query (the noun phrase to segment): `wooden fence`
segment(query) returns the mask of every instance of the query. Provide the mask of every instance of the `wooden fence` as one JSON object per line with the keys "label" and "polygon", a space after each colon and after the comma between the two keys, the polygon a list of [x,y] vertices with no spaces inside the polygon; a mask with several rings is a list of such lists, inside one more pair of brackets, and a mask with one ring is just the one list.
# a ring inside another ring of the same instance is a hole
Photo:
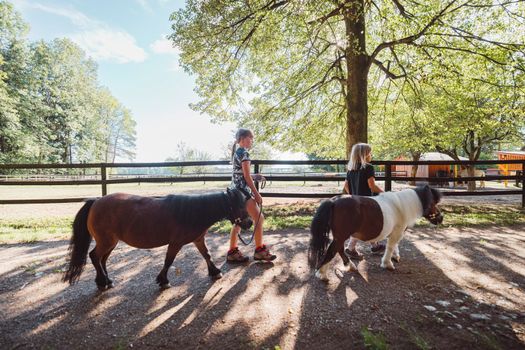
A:
{"label": "wooden fence", "polygon": [[[522,195],[522,208],[525,204],[525,161],[521,160],[448,161],[379,161],[372,161],[372,164],[384,168],[384,174],[377,173],[376,180],[385,182],[385,191],[390,191],[392,187],[392,181],[425,181],[431,183],[438,181],[472,181],[511,180],[521,183],[521,189],[504,190],[454,191],[441,190],[445,196],[481,196]],[[215,174],[163,176],[137,176],[108,178],[108,169],[123,168],[154,168],[208,166],[229,166],[229,161],[189,161],[187,162],[138,163],[103,163],[81,164],[0,164],[0,173],[25,169],[96,169],[96,175],[91,175],[86,179],[77,180],[37,179],[24,179],[12,180],[8,177],[0,178],[0,186],[48,186],[71,185],[101,185],[101,195],[107,195],[107,185],[129,183],[158,183],[231,181],[230,174]],[[522,171],[512,175],[488,175],[484,177],[417,177],[401,176],[392,169],[396,165],[464,165],[521,164]],[[301,175],[293,174],[277,174],[265,175],[267,181],[311,181],[320,182],[345,181],[344,172],[335,174],[305,174]],[[265,160],[252,160],[253,169],[255,174],[260,173],[261,166],[266,165],[294,166],[301,165],[317,166],[330,165],[344,166],[348,162],[344,160],[303,160],[287,161]],[[83,197],[75,198],[45,199],[0,199],[0,204],[68,203],[84,201]],[[333,193],[278,193],[262,191],[261,195],[267,197],[312,198],[325,198],[333,196]]]}

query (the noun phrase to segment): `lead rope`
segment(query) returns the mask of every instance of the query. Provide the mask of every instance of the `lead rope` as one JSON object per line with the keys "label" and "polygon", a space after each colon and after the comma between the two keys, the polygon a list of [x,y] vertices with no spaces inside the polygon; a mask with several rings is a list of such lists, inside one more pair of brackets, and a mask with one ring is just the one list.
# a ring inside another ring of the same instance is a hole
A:
{"label": "lead rope", "polygon": [[[247,243],[243,238],[241,234],[242,232],[242,227],[241,229],[238,233],[238,237],[241,242],[246,246],[252,243],[258,225],[262,214],[262,203],[259,208],[259,214],[250,239]],[[266,180],[262,180],[264,181],[261,181],[261,189],[264,189],[266,185]]]}
{"label": "lead rope", "polygon": [[260,210],[256,223],[254,227],[253,232],[249,241],[247,242],[244,240],[241,234],[242,230],[242,227],[241,229],[238,233],[238,237],[239,239],[245,246],[249,245],[253,241],[256,230],[259,223],[262,212],[262,204],[259,209],[261,209]]}

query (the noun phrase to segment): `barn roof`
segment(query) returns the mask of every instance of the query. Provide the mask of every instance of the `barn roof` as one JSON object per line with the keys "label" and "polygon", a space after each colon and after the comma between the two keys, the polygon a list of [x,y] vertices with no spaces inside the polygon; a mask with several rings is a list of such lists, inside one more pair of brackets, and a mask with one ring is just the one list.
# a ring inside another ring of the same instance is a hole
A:
{"label": "barn roof", "polygon": [[[428,152],[423,154],[422,154],[420,158],[421,161],[443,161],[454,160],[453,158],[446,154],[437,152]],[[462,160],[468,160],[468,158],[462,157],[460,155],[459,159]]]}
{"label": "barn roof", "polygon": [[525,151],[496,151],[496,153],[506,154],[519,155],[525,156]]}

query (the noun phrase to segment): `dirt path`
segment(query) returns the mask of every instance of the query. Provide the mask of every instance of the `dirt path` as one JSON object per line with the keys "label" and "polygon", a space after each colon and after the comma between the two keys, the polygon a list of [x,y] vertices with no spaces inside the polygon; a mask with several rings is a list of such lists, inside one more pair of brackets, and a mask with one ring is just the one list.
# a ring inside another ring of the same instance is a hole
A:
{"label": "dirt path", "polygon": [[193,246],[183,247],[169,275],[173,287],[161,292],[153,282],[162,264],[165,248],[139,251],[120,244],[109,259],[108,269],[116,283],[115,289],[99,293],[94,283],[94,268],[88,264],[79,284],[69,287],[60,282],[67,246],[66,241],[4,245],[0,249],[0,349],[44,348],[49,349],[122,349],[126,348],[273,349],[316,349],[365,348],[363,332],[377,342],[381,333],[390,349],[454,349],[525,349],[525,226],[456,229],[438,229],[420,228],[410,231],[401,245],[402,260],[394,273],[379,269],[379,257],[367,254],[365,260],[359,263],[359,273],[344,272],[341,260],[337,258],[329,274],[330,282],[326,284],[314,278],[306,265],[308,232],[302,229],[268,233],[267,240],[279,256],[274,264],[251,263],[243,266],[229,266],[223,261],[228,238],[215,234],[208,235],[208,244],[217,264],[223,271],[224,277],[214,283],[208,278],[204,261]]}

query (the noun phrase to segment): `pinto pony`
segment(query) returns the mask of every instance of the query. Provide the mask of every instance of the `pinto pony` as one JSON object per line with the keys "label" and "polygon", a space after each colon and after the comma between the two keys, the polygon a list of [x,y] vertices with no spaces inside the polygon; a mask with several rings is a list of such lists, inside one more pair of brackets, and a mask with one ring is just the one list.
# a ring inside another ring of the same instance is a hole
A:
{"label": "pinto pony", "polygon": [[[391,270],[395,269],[391,259],[400,260],[398,245],[406,228],[412,226],[420,217],[424,217],[435,225],[442,223],[443,217],[437,206],[441,198],[441,192],[427,186],[411,189],[407,189],[397,192],[387,192],[375,197],[344,195],[336,196],[321,203],[311,223],[311,236],[309,254],[309,263],[312,268],[316,268],[316,276],[323,280],[327,280],[326,271],[329,263],[338,252],[350,272],[358,269],[344,253],[344,242],[351,236],[363,241],[376,242],[388,238],[387,247],[381,261],[381,267]],[[333,239],[330,244],[329,235],[332,230]]]}
{"label": "pinto pony", "polygon": [[227,219],[245,229],[253,225],[247,214],[245,196],[238,190],[228,190],[222,192],[198,195],[170,195],[161,198],[145,197],[120,193],[108,195],[98,199],[87,200],[76,216],[73,223],[73,232],[70,243],[69,267],[63,278],[63,282],[75,283],[79,278],[87,261],[87,254],[92,238],[96,240],[96,245],[89,255],[96,270],[96,283],[100,291],[113,287],[113,282],[109,279],[106,267],[106,262],[110,254],[120,240],[133,247],[146,249],[168,245],[167,253],[163,267],[156,279],[161,288],[169,288],[168,270],[182,246],[193,242],[206,261],[210,277],[221,278],[221,272],[211,260],[204,238],[207,231],[213,224],[223,219]]}

